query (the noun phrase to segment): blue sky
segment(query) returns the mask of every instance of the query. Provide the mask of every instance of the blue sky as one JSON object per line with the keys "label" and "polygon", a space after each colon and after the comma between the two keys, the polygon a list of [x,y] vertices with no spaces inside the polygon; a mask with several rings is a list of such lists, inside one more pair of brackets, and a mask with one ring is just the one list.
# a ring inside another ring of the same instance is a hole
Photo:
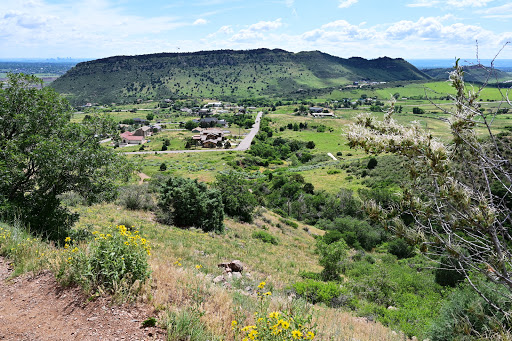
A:
{"label": "blue sky", "polygon": [[[164,0],[0,0],[0,58],[98,58],[116,55],[132,55],[163,52],[186,52],[221,49],[279,48],[291,51],[318,50],[345,58],[355,56],[374,58],[385,56],[411,59],[434,58],[439,59],[476,58],[476,39],[480,58],[493,58],[507,41],[512,41],[512,3],[505,0],[398,0],[394,1],[354,0]],[[508,45],[501,51],[500,58],[512,59],[512,45]]]}

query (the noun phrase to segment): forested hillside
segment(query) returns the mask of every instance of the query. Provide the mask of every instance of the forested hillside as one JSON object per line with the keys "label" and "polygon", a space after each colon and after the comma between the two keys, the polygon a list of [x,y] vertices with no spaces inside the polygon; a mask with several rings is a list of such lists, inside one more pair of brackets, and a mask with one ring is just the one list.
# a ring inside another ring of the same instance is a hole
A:
{"label": "forested hillside", "polygon": [[115,103],[130,102],[139,98],[144,99],[179,98],[192,97],[232,100],[256,96],[287,96],[305,93],[313,89],[332,88],[362,80],[373,81],[421,80],[430,78],[403,59],[380,58],[371,60],[356,57],[345,59],[329,55],[318,51],[293,53],[282,50],[257,49],[245,51],[224,50],[189,53],[165,53],[135,56],[119,56],[80,63],[52,84],[56,90],[68,96],[72,103],[81,104],[86,102]]}

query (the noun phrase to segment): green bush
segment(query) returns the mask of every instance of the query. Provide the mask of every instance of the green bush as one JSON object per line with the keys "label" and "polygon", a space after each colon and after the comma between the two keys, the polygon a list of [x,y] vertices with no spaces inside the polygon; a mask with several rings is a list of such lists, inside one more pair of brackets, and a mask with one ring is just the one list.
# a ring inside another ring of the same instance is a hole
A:
{"label": "green bush", "polygon": [[327,244],[321,240],[317,243],[317,250],[320,255],[320,259],[319,262],[324,268],[321,273],[322,279],[326,281],[338,280],[343,268],[348,248],[346,242],[342,239],[330,244]]}
{"label": "green bush", "polygon": [[149,190],[149,185],[145,184],[140,185],[132,185],[121,188],[118,200],[119,204],[130,210],[152,210],[157,207],[155,201]]}
{"label": "green bush", "polygon": [[338,283],[332,282],[322,282],[311,279],[307,279],[307,280],[294,283],[293,288],[298,296],[302,297],[313,304],[318,303],[323,303],[327,305],[331,306],[333,301],[341,295],[342,291]]}
{"label": "green bush", "polygon": [[455,340],[479,340],[486,337],[489,339],[500,339],[504,340],[509,338],[500,338],[508,334],[510,337],[511,323],[501,311],[510,312],[512,308],[512,301],[508,298],[510,293],[502,286],[487,282],[484,284],[472,278],[488,299],[495,303],[503,310],[499,311],[493,307],[468,285],[460,287],[449,296],[442,307],[439,315],[431,326],[429,333],[429,337],[432,341]]}
{"label": "green bush", "polygon": [[225,229],[223,224],[224,214],[221,192],[215,189],[210,189],[203,183],[193,180],[176,177],[170,177],[162,187],[160,196],[158,218],[163,223],[180,227],[196,227],[208,232],[210,231],[221,232]]}
{"label": "green bush", "polygon": [[239,219],[245,222],[252,222],[254,210],[257,204],[257,200],[254,194],[250,191],[249,182],[238,172],[231,171],[225,174],[218,174],[216,178],[215,186],[220,192],[222,196],[222,200],[224,207],[224,212],[228,215]]}
{"label": "green bush", "polygon": [[253,238],[262,240],[263,242],[272,244],[277,245],[278,243],[278,241],[276,237],[265,231],[257,230],[259,231],[254,231],[252,235]]}
{"label": "green bush", "polygon": [[285,219],[281,218],[280,217],[279,221],[295,229],[299,228],[297,223],[290,220]]}
{"label": "green bush", "polygon": [[397,238],[397,239],[391,241],[388,245],[388,251],[399,259],[409,258],[414,256],[414,250],[413,246],[409,245],[405,240],[401,238]]}
{"label": "green bush", "polygon": [[73,284],[79,284],[87,291],[98,288],[112,293],[123,294],[130,290],[134,282],[144,283],[150,275],[150,268],[146,257],[151,254],[148,242],[137,231],[131,232],[123,224],[100,231],[93,232],[94,240],[85,248],[76,244],[70,237],[66,238],[62,260],[56,274],[56,278],[64,285]]}
{"label": "green bush", "polygon": [[441,284],[439,285],[446,286],[455,287],[456,285],[464,280],[465,276],[461,273],[455,270],[452,261],[446,258],[444,258],[434,272],[435,278],[436,283]]}

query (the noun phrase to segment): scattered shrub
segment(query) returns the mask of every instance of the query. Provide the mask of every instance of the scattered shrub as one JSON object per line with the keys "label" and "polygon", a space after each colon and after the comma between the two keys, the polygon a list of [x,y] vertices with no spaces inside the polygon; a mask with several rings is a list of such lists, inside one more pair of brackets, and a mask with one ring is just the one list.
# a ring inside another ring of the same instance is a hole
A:
{"label": "scattered shrub", "polygon": [[367,168],[371,170],[372,169],[373,169],[377,166],[378,162],[377,159],[372,157],[372,158],[369,159],[367,166]]}
{"label": "scattered shrub", "polygon": [[465,278],[463,274],[455,270],[455,263],[449,258],[445,257],[441,259],[441,260],[439,265],[434,272],[435,278],[435,282],[443,286],[448,286],[455,287],[458,283],[462,282]]}
{"label": "scattered shrub", "polygon": [[324,268],[321,274],[324,281],[338,280],[339,276],[342,271],[343,263],[345,259],[347,253],[348,247],[345,241],[342,239],[330,244],[327,244],[320,240],[317,245],[317,249],[320,256],[319,262]]}
{"label": "scattered shrub", "polygon": [[252,235],[253,238],[258,239],[259,239],[264,242],[276,245],[278,244],[278,241],[276,237],[265,231],[258,230],[260,231],[254,231]]}
{"label": "scattered shrub", "polygon": [[317,281],[313,279],[308,279],[304,281],[293,283],[293,288],[298,296],[302,297],[309,302],[313,303],[323,303],[327,305],[331,305],[332,300],[336,298],[341,295],[341,289],[338,283],[332,282],[323,282]]}
{"label": "scattered shrub", "polygon": [[488,282],[484,284],[480,282],[478,286],[485,296],[498,305],[502,311],[498,310],[493,307],[469,286],[463,286],[453,292],[447,299],[442,307],[439,315],[434,321],[430,328],[429,337],[432,341],[455,340],[478,340],[486,338],[490,340],[509,339],[501,337],[507,334],[509,335],[512,326],[509,319],[501,311],[511,312],[512,306],[512,302],[508,298],[510,293],[504,287]]}
{"label": "scattered shrub", "polygon": [[153,210],[156,206],[155,200],[149,191],[149,187],[146,183],[141,185],[132,185],[121,188],[118,201],[119,204],[130,210]]}
{"label": "scattered shrub", "polygon": [[413,246],[409,245],[405,240],[401,238],[398,238],[388,243],[388,250],[391,254],[396,256],[399,259],[409,258],[413,256],[414,256],[414,250]]}
{"label": "scattered shrub", "polygon": [[215,189],[210,189],[203,183],[193,180],[176,177],[171,177],[162,187],[160,198],[158,205],[159,209],[158,218],[163,223],[180,227],[196,227],[201,229],[206,232],[214,231],[221,233],[224,229],[223,221],[224,215],[221,192]]}

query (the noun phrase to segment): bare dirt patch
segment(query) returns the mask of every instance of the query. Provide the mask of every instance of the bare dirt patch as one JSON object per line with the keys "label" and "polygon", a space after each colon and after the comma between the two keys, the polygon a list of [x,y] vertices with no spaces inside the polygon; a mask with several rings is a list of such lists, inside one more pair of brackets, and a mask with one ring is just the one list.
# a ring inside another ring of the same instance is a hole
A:
{"label": "bare dirt patch", "polygon": [[50,272],[46,271],[36,275],[28,274],[8,280],[11,270],[7,260],[0,256],[0,340],[28,340],[32,341],[55,340],[165,340],[167,335],[159,328],[141,328],[142,322],[153,314],[153,310],[150,306],[141,304],[128,304],[120,306],[113,305],[108,298],[99,298],[90,302],[78,288],[61,288],[56,282],[54,277]]}
{"label": "bare dirt patch", "polygon": [[144,173],[138,173],[138,175],[140,178],[139,183],[138,181],[139,185],[142,185],[145,179],[151,179],[151,177],[150,177]]}

